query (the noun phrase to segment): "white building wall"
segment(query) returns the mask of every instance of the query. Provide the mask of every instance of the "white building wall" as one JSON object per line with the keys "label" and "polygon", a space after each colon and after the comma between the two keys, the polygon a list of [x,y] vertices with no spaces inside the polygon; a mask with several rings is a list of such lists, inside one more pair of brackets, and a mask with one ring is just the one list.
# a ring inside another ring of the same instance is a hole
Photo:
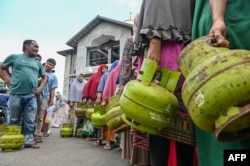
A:
{"label": "white building wall", "polygon": [[[120,40],[120,58],[121,58],[123,50],[127,37],[131,36],[131,30],[130,30],[127,28],[120,26],[107,22],[103,22],[97,26],[87,35],[81,40],[79,42],[77,48],[76,67],[77,74],[78,73],[82,73],[80,72],[87,73],[89,72],[89,68],[86,68],[86,61],[87,47],[90,47],[93,40],[101,36],[102,35],[111,35],[115,37],[115,40]],[[92,67],[94,73],[95,72],[98,67]]]}
{"label": "white building wall", "polygon": [[[131,36],[131,30],[128,28],[107,22],[104,21],[104,22],[95,27],[94,29],[81,40],[79,42],[77,46],[77,48],[76,55],[69,54],[65,56],[65,64],[64,79],[63,96],[68,97],[68,92],[69,88],[72,78],[72,74],[74,74],[74,70],[75,68],[75,74],[86,73],[93,73],[97,71],[98,66],[94,67],[90,68],[93,70],[88,70],[90,69],[86,67],[87,61],[86,63],[87,58],[86,57],[87,51],[87,47],[90,47],[93,40],[101,36],[102,35],[110,35],[114,36],[116,41],[119,40],[120,42],[120,59],[121,59],[124,47],[127,37]],[[111,65],[110,63],[109,66]]]}
{"label": "white building wall", "polygon": [[75,77],[70,77],[71,74],[72,76],[73,71],[75,68],[75,63],[76,55],[74,54],[69,54],[65,56],[65,63],[64,78],[63,94],[63,95],[67,100],[69,87],[72,79],[73,78]]}

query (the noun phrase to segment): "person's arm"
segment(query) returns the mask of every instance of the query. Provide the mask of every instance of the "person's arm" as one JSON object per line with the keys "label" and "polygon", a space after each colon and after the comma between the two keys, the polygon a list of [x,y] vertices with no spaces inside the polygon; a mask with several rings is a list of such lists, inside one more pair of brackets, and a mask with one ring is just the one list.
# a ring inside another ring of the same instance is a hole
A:
{"label": "person's arm", "polygon": [[48,80],[48,76],[47,75],[43,75],[39,86],[36,90],[35,93],[37,95],[41,93],[41,92]]}
{"label": "person's arm", "polygon": [[95,102],[96,104],[100,104],[102,100],[102,92],[97,92],[97,98]]}
{"label": "person's arm", "polygon": [[225,17],[225,13],[227,4],[227,0],[210,0],[210,5],[212,13],[212,20],[213,24],[210,30],[209,35],[213,36],[215,39],[214,43],[211,44],[215,46],[220,46],[229,47],[229,43],[227,39],[226,41],[226,35],[227,31],[226,30]]}
{"label": "person's arm", "polygon": [[161,39],[160,39],[156,37],[154,38],[149,39],[149,47],[147,55],[148,60],[149,59],[154,60],[160,64],[161,54],[161,48],[162,50],[161,46],[162,42]]}
{"label": "person's arm", "polygon": [[7,86],[10,87],[10,82],[9,77],[6,76],[5,72],[6,68],[1,64],[0,65],[0,76]]}
{"label": "person's arm", "polygon": [[48,106],[50,106],[54,105],[53,100],[54,102],[56,88],[51,88],[50,93],[50,97],[48,102]]}
{"label": "person's arm", "polygon": [[213,21],[224,21],[224,16],[226,8],[227,2],[227,0],[210,0],[210,4],[212,12],[212,17]]}

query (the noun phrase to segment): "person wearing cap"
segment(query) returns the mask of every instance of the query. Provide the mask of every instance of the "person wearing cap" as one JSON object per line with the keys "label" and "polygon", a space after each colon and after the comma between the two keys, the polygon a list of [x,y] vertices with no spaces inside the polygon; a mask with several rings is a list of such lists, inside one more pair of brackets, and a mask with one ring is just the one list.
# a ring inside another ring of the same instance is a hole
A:
{"label": "person wearing cap", "polygon": [[[54,100],[56,88],[58,87],[58,81],[56,75],[52,72],[55,67],[56,63],[56,61],[52,58],[48,58],[44,66],[45,71],[47,76],[48,76],[48,81],[45,85],[40,95],[39,101],[38,102],[38,106],[37,115],[35,132],[34,133],[36,140],[37,143],[41,143],[42,141],[42,132],[41,132],[43,125],[43,119],[45,112],[46,109],[49,108],[54,105],[53,100]],[[48,135],[49,124],[51,123],[45,121],[43,136],[47,137]]]}
{"label": "person wearing cap", "polygon": [[[8,56],[3,62],[0,66],[0,76],[9,88],[9,101],[10,117],[10,121],[9,125],[21,126],[21,117],[23,117],[24,123],[23,127],[24,141],[24,148],[32,148],[36,149],[39,148],[34,139],[33,132],[34,134],[35,121],[37,110],[37,102],[36,95],[40,94],[43,88],[46,83],[46,78],[47,78],[46,74],[42,65],[39,61],[35,60],[34,58],[38,52],[39,48],[38,43],[34,40],[25,40],[23,43],[23,54],[13,54]],[[12,70],[10,78],[7,76],[5,72],[11,66]],[[40,85],[38,86],[37,78],[42,77]]]}

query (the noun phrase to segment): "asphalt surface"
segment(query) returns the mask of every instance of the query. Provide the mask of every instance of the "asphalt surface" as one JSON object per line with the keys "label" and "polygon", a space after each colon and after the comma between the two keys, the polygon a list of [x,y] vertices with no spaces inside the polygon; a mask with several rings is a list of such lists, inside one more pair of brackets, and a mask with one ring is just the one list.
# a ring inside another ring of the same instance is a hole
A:
{"label": "asphalt surface", "polygon": [[93,146],[94,141],[87,141],[83,138],[74,137],[62,138],[60,135],[60,128],[51,128],[52,134],[48,137],[43,137],[43,143],[39,143],[40,147],[39,149],[21,148],[20,150],[11,152],[4,152],[0,149],[0,166],[129,166],[128,160],[121,160],[121,150],[117,146],[112,148],[112,150],[104,150],[102,146]]}

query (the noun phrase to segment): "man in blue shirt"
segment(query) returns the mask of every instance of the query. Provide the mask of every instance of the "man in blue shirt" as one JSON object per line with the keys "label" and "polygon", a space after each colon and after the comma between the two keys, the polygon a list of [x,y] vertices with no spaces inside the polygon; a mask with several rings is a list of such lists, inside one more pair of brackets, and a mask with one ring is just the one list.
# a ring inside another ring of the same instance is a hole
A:
{"label": "man in blue shirt", "polygon": [[[53,73],[53,69],[55,68],[56,62],[53,58],[49,58],[44,65],[45,70],[46,74],[48,77],[48,81],[44,87],[41,94],[39,98],[38,107],[37,118],[36,125],[36,129],[34,134],[36,139],[37,144],[42,142],[42,136],[41,132],[43,123],[43,119],[45,112],[48,106],[49,107],[54,105],[53,101],[55,96],[55,91],[58,86],[58,82],[57,78]],[[44,136],[48,136],[48,134],[47,132],[49,127],[49,123],[45,123],[45,125]]]}

